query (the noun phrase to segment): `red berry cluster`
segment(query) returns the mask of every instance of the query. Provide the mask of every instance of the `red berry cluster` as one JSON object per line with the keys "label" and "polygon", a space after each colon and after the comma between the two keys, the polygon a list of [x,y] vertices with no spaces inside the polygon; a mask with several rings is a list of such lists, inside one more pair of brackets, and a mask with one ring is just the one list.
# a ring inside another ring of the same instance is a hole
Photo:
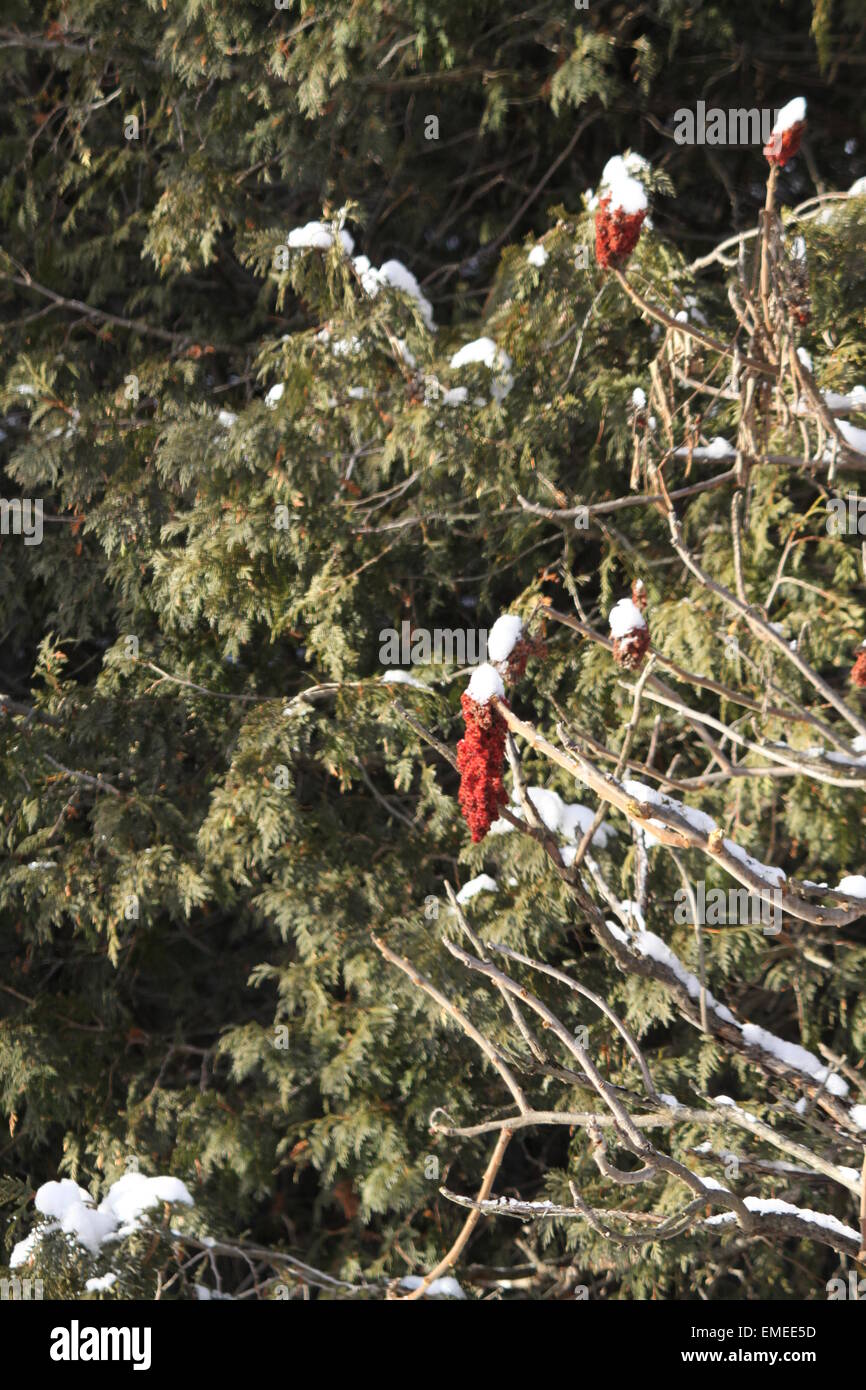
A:
{"label": "red berry cluster", "polygon": [[802,121],[796,123],[785,130],[777,133],[772,133],[763,150],[764,155],[770,164],[782,167],[799,152],[802,137],[806,123]]}
{"label": "red berry cluster", "polygon": [[866,643],[864,643],[859,650],[854,664],[851,671],[850,676],[852,683],[861,688],[866,688]]}
{"label": "red berry cluster", "polygon": [[646,214],[646,208],[630,215],[617,208],[610,210],[610,193],[600,199],[595,218],[596,248],[596,260],[599,266],[619,268],[625,263],[637,244]]}
{"label": "red berry cluster", "polygon": [[514,683],[524,675],[527,663],[530,657],[534,657],[542,659],[547,655],[546,645],[539,639],[522,636],[515,645],[507,659],[503,673],[503,679],[510,683]]}
{"label": "red berry cluster", "polygon": [[478,704],[465,692],[460,698],[466,729],[465,737],[457,744],[457,763],[460,774],[459,802],[465,819],[470,828],[473,842],[482,841],[508,799],[502,780],[504,754],[507,729],[504,721],[491,704]]}

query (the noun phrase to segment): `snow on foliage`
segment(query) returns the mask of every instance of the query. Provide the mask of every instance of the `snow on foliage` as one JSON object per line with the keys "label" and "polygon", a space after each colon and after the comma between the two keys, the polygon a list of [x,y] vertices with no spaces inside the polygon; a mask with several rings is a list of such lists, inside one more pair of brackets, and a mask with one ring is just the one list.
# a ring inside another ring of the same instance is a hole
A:
{"label": "snow on foliage", "polygon": [[34,1203],[37,1212],[50,1219],[16,1245],[10,1257],[10,1268],[22,1265],[29,1259],[44,1236],[60,1231],[73,1238],[93,1255],[97,1255],[105,1242],[131,1234],[137,1229],[145,1212],[164,1203],[192,1206],[194,1202],[185,1184],[178,1179],[168,1176],[149,1177],[141,1173],[128,1173],[113,1184],[97,1208],[90,1193],[69,1179],[47,1182],[37,1190]]}
{"label": "snow on foliage", "polygon": [[[848,421],[843,419],[837,419],[836,424],[838,429],[851,449],[858,453],[866,455],[866,430],[853,425]],[[829,453],[830,445],[825,452]]]}
{"label": "snow on foliage", "polygon": [[[426,1289],[424,1296],[429,1297],[446,1297],[465,1300],[466,1296],[457,1280],[452,1276],[445,1276],[433,1280]],[[410,1291],[419,1288],[424,1280],[419,1276],[404,1276],[401,1280],[401,1287]]]}
{"label": "snow on foliage", "polygon": [[498,891],[498,882],[487,874],[481,874],[466,883],[456,895],[457,902],[463,905],[481,892],[487,892],[494,893]]}
{"label": "snow on foliage", "polygon": [[718,460],[735,457],[736,453],[735,447],[721,436],[715,436],[707,446],[681,446],[674,450],[675,456],[684,457],[690,457],[697,460]]}
{"label": "snow on foliage", "polygon": [[288,234],[287,241],[289,248],[299,250],[329,250],[333,245],[336,237],[339,237],[344,252],[350,257],[354,248],[354,241],[350,233],[342,229],[336,230],[329,224],[318,221],[310,221],[302,227],[295,228]]}
{"label": "snow on foliage", "polygon": [[435,329],[431,302],[423,295],[415,275],[397,259],[391,259],[383,263],[378,272],[378,277],[381,284],[403,292],[416,301],[426,326],[432,333]]}
{"label": "snow on foliage", "polygon": [[449,366],[453,369],[458,369],[466,365],[477,363],[481,363],[492,370],[498,365],[498,359],[499,349],[492,339],[485,336],[467,343],[452,355]]}
{"label": "snow on foliage", "polygon": [[496,374],[491,384],[491,398],[501,401],[512,390],[513,380],[510,369],[512,365],[512,358],[488,336],[483,336],[464,345],[452,355],[449,364],[452,370],[458,370],[463,367],[480,363]]}
{"label": "snow on foliage", "polygon": [[429,691],[429,687],[423,682],[414,677],[408,672],[398,669],[388,670],[381,679],[386,683],[397,684],[402,684],[419,690]]}
{"label": "snow on foliage", "polygon": [[[585,805],[565,802],[557,792],[545,788],[529,786],[526,790],[526,794],[542,822],[551,833],[558,834],[573,844],[589,829],[595,813]],[[593,835],[592,844],[599,848],[605,848],[616,831],[602,822]],[[515,815],[523,818],[518,795],[515,789],[512,793],[513,811]]]}
{"label": "snow on foliage", "polygon": [[350,233],[341,227],[336,229],[329,223],[313,221],[292,230],[287,237],[287,245],[294,250],[329,250],[338,238],[346,258],[351,259],[351,264],[365,293],[372,298],[376,297],[383,286],[405,293],[417,304],[426,328],[431,332],[437,331],[431,303],[423,293],[416,277],[401,261],[393,258],[386,261],[377,269],[366,255],[353,256],[354,240]]}
{"label": "snow on foliage", "polygon": [[416,302],[426,327],[431,332],[436,332],[436,327],[431,303],[422,292],[416,276],[401,261],[392,258],[385,262],[377,269],[366,256],[360,255],[353,259],[352,265],[364,291],[370,298],[375,298],[383,286],[405,293]]}

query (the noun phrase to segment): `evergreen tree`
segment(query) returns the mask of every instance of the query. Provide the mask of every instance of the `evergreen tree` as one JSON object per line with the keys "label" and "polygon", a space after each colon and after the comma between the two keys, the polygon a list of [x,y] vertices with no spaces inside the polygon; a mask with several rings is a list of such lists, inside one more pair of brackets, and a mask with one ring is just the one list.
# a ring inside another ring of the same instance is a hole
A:
{"label": "evergreen tree", "polygon": [[[489,1170],[498,1194],[563,1209],[527,1225],[481,1220],[454,1271],[472,1297],[522,1281],[522,1296],[715,1297],[754,1295],[816,1298],[854,1255],[849,1237],[809,1239],[806,1218],[764,1211],[751,1232],[696,1219],[663,1241],[629,1246],[567,1208],[612,1211],[610,1172],[633,1161],[604,1138],[604,1106],[572,1055],[528,1039],[529,1021],[441,941],[481,959],[488,941],[564,973],[607,1003],[607,1014],[524,961],[508,967],[641,1113],[633,1037],[666,1109],[652,1152],[759,1202],[772,1198],[858,1227],[864,936],[857,910],[864,713],[851,672],[866,631],[856,489],[863,458],[864,311],[860,4],[624,6],[493,7],[117,4],[13,7],[4,22],[0,269],[3,534],[0,538],[0,810],[0,1095],[10,1137],[0,1147],[8,1277],[37,1276],[58,1296],[267,1296],[380,1297],[440,1266],[466,1216],[441,1190],[474,1201]],[[524,675],[509,686],[503,821],[515,833],[471,838],[459,797],[467,660],[453,636],[490,630],[501,612],[519,615],[532,642]],[[770,177],[760,149],[678,145],[673,113],[710,97],[720,108],[781,106],[801,91],[809,100],[803,148]],[[742,887],[743,855],[785,872],[783,931],[696,922],[689,890]],[[490,1155],[510,1106],[502,1058],[538,1109],[601,1116],[585,1125],[526,1127]],[[77,1238],[128,1175],[154,1180],[125,1223],[122,1248]],[[681,1212],[682,1181],[667,1167],[665,1179],[628,1189],[631,1236]],[[652,206],[626,263],[621,235],[599,236],[629,178]],[[651,646],[608,628],[607,615],[640,579]],[[455,905],[447,892],[486,873],[498,890]],[[716,1026],[709,994],[763,1034]],[[737,1101],[729,1128],[700,1117],[721,1093]],[[442,1000],[490,1041],[500,1067],[480,1050]],[[394,967],[398,957],[438,993],[433,998]],[[418,636],[448,632],[445,662]]]}

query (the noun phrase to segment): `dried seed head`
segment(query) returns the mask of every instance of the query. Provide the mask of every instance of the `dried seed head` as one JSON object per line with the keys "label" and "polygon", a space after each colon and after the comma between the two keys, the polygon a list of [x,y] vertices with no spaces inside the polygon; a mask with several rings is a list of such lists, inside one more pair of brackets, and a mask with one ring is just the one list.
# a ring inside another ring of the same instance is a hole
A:
{"label": "dried seed head", "polygon": [[633,587],[632,598],[624,598],[619,600],[609,614],[609,622],[613,645],[614,660],[626,669],[633,670],[639,669],[650,646],[650,632],[643,612],[646,606],[646,596],[642,583],[638,579]]}
{"label": "dried seed head", "polygon": [[596,249],[596,259],[599,266],[621,268],[626,262],[637,244],[646,214],[646,207],[631,214],[610,206],[612,197],[608,194],[600,200],[595,217]]}
{"label": "dried seed head", "polygon": [[633,629],[622,637],[614,639],[613,652],[614,658],[617,664],[629,670],[638,670],[642,664],[651,644],[649,628],[645,625],[640,628]]}
{"label": "dried seed head", "polygon": [[795,98],[780,111],[768,141],[764,148],[763,152],[769,163],[781,168],[798,153],[806,123],[806,104],[804,98]]}
{"label": "dried seed head", "polygon": [[866,641],[861,646],[859,650],[850,674],[850,678],[852,683],[860,688],[866,688]]}
{"label": "dried seed head", "polygon": [[531,637],[524,634],[515,645],[508,657],[502,672],[504,680],[510,683],[514,683],[522,677],[525,672],[527,663],[530,657],[542,659],[547,655],[546,643],[539,637]]}
{"label": "dried seed head", "polygon": [[457,763],[461,778],[458,796],[463,815],[471,831],[473,843],[483,840],[508,798],[502,779],[507,728],[500,714],[490,703],[479,704],[464,691],[461,702],[466,729],[465,737],[457,744]]}

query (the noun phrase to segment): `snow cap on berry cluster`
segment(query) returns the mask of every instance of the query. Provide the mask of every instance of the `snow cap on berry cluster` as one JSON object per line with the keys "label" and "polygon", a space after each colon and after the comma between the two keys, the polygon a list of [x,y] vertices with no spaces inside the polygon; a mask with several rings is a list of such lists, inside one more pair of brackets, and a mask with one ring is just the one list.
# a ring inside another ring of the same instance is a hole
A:
{"label": "snow cap on berry cluster", "polygon": [[595,219],[596,243],[596,260],[601,267],[618,267],[624,264],[637,244],[648,207],[647,195],[643,186],[629,171],[629,165],[622,157],[616,156],[607,162],[603,173]]}
{"label": "snow cap on berry cluster", "polygon": [[491,663],[483,663],[476,667],[469,682],[465,693],[476,705],[487,705],[492,697],[504,698],[505,693],[502,677]]}
{"label": "snow cap on berry cluster", "polygon": [[523,634],[523,622],[519,616],[512,614],[503,614],[495,622],[488,635],[487,644],[487,652],[490,662],[497,665],[507,661]]}
{"label": "snow cap on berry cluster", "polygon": [[609,622],[611,635],[614,639],[624,637],[636,630],[646,627],[646,620],[631,598],[624,598],[619,600],[609,614]]}
{"label": "snow cap on berry cluster", "polygon": [[763,153],[770,164],[782,167],[798,153],[806,121],[806,100],[802,97],[797,97],[786,104],[779,112],[768,141],[764,148]]}
{"label": "snow cap on berry cluster", "polygon": [[646,596],[642,581],[635,581],[632,598],[622,598],[614,606],[609,615],[609,623],[613,646],[614,660],[620,665],[631,671],[639,668],[650,645],[650,635],[647,622],[641,609],[646,607]]}
{"label": "snow cap on berry cluster", "polygon": [[625,161],[620,156],[616,156],[608,162],[603,173],[601,189],[603,197],[609,197],[611,210],[626,214],[645,213],[648,207],[647,194],[642,184],[631,174]]}

